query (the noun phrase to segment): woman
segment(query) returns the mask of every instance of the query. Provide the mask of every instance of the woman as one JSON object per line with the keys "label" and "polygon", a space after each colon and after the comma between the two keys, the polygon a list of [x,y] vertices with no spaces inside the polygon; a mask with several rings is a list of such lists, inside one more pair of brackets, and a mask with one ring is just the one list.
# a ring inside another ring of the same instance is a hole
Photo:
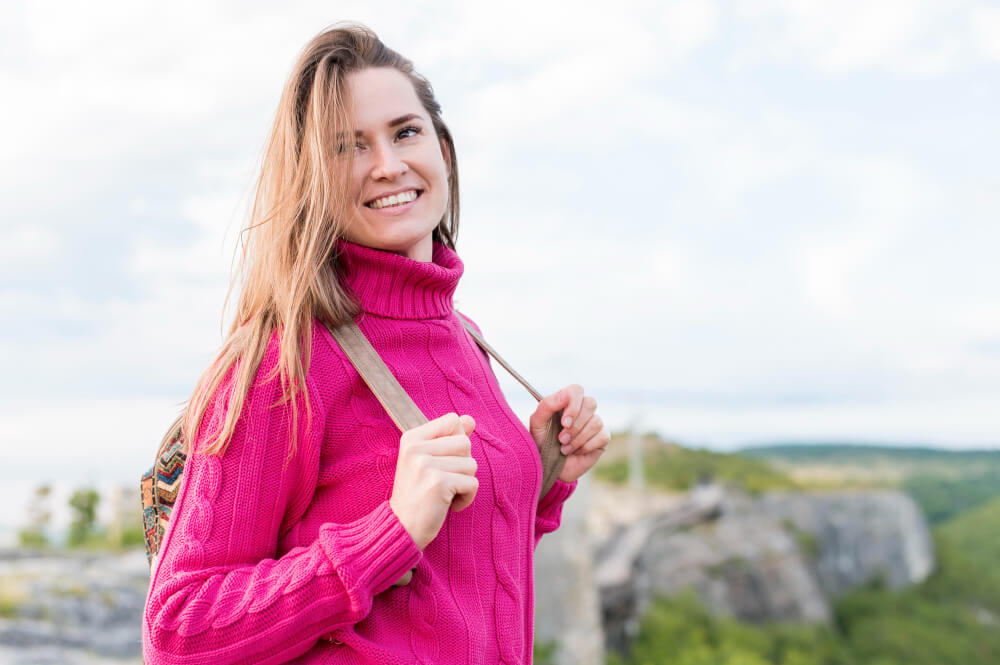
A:
{"label": "woman", "polygon": [[[541,400],[526,429],[507,405],[486,358],[466,333],[451,300],[464,266],[455,251],[459,203],[455,148],[428,83],[365,27],[350,24],[323,32],[307,45],[284,90],[262,166],[242,259],[242,283],[236,320],[218,356],[194,389],[184,421],[191,451],[172,520],[155,564],[142,627],[146,663],[526,663],[531,661],[533,610],[532,554],[541,536],[558,528],[563,503],[609,442],[609,432],[580,386],[573,384]],[[343,321],[352,317],[429,421],[401,435],[326,329]],[[541,466],[537,446],[552,415],[562,408],[566,463],[551,491],[540,498]],[[413,570],[409,584],[393,584]]]}

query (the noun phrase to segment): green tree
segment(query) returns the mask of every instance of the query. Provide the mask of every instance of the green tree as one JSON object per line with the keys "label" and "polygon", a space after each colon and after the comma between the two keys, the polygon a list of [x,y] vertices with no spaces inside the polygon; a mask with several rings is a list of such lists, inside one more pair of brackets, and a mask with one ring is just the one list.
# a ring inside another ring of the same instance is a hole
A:
{"label": "green tree", "polygon": [[68,502],[73,512],[67,542],[68,546],[79,546],[91,540],[95,533],[96,527],[96,511],[100,497],[97,491],[92,488],[83,488],[75,491]]}

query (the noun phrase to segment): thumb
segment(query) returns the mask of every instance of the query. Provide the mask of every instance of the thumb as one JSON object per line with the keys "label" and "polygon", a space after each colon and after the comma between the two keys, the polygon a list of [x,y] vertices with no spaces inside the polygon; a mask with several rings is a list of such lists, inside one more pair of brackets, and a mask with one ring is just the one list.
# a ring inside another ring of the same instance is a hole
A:
{"label": "thumb", "polygon": [[532,432],[543,433],[546,429],[554,414],[567,407],[569,404],[570,397],[568,392],[564,390],[560,390],[542,399],[529,419],[529,425]]}

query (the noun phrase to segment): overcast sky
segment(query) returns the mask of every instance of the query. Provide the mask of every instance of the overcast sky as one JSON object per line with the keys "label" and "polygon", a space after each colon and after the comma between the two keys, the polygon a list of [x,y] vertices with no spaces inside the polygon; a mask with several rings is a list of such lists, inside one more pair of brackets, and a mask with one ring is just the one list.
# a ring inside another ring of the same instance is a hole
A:
{"label": "overcast sky", "polygon": [[[774,440],[837,440],[989,447],[1000,444],[1000,222],[1000,7],[988,3],[931,0],[804,2],[800,0],[579,3],[531,2],[142,3],[4,3],[0,8],[0,347],[6,380],[0,386],[0,427],[5,459],[0,481],[28,483],[44,477],[134,480],[148,464],[156,442],[221,342],[220,316],[235,242],[283,82],[304,43],[334,21],[353,18],[368,25],[431,80],[457,143],[462,187],[462,219],[458,250],[467,268],[455,300],[520,371],[547,394],[573,381],[584,385],[613,429],[633,422],[686,444],[723,448]],[[526,420],[532,406],[517,384],[503,379],[512,402]]]}

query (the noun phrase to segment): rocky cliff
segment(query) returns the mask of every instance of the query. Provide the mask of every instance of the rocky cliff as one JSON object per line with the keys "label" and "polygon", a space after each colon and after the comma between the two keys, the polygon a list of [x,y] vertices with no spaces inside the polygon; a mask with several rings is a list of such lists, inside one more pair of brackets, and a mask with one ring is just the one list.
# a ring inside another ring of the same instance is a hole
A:
{"label": "rocky cliff", "polygon": [[[890,491],[867,492],[771,493],[757,498],[715,486],[702,486],[671,507],[639,516],[631,521],[602,527],[608,534],[593,547],[595,578],[600,594],[606,646],[620,651],[634,636],[640,618],[655,597],[692,589],[711,610],[750,621],[793,621],[818,622],[830,620],[830,599],[877,578],[894,587],[918,583],[933,569],[934,554],[929,529],[918,508],[906,494]],[[605,500],[620,501],[614,490]]]}

